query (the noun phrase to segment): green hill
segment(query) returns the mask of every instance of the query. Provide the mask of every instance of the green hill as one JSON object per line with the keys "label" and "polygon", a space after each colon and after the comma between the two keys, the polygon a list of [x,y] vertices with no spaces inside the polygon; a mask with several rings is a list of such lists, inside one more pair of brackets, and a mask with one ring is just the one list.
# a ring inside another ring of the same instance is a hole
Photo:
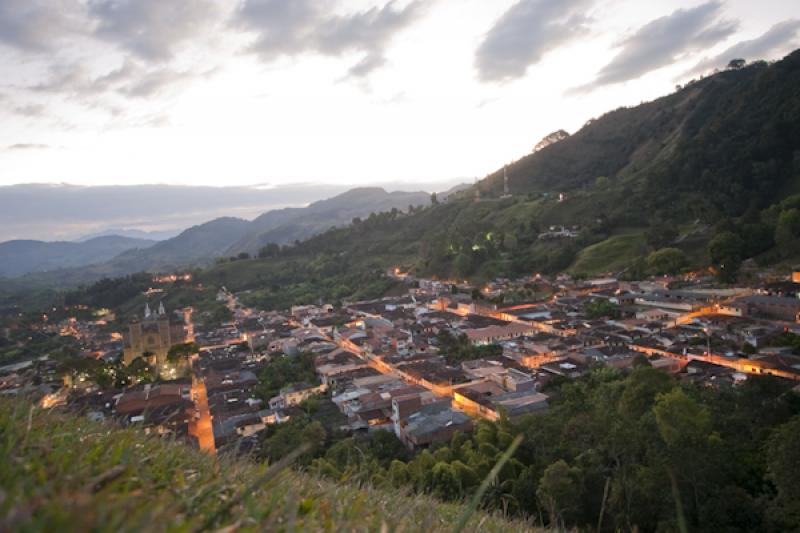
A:
{"label": "green hill", "polygon": [[[552,273],[565,271],[584,276],[608,274],[637,277],[716,265],[722,279],[733,281],[743,260],[753,257],[761,266],[790,265],[800,257],[800,133],[800,50],[775,63],[758,62],[744,68],[724,71],[692,83],[667,96],[635,107],[618,109],[588,122],[581,130],[524,157],[507,167],[509,195],[504,194],[503,169],[431,206],[373,214],[346,227],[332,229],[295,245],[267,248],[259,259],[224,261],[198,274],[200,281],[210,287],[225,285],[235,291],[249,291],[248,302],[268,309],[323,299],[363,298],[381,295],[393,285],[381,275],[390,267],[402,266],[422,275],[468,278],[478,282],[500,276],[516,277],[538,272]],[[268,231],[251,241],[262,244],[273,238]],[[70,276],[55,272],[61,281]],[[153,254],[158,245],[142,253]]]}
{"label": "green hill", "polygon": [[[144,435],[132,430],[119,430],[71,415],[43,411],[22,401],[0,400],[0,452],[3,458],[0,481],[0,531],[95,531],[99,532],[160,531],[451,531],[467,507],[434,502],[428,497],[411,497],[397,493],[333,483],[278,467],[270,467],[231,457],[214,459],[184,445]],[[465,530],[496,531],[532,531],[526,523],[507,521],[476,512]]]}
{"label": "green hill", "polygon": [[[467,277],[478,281],[495,277],[567,270],[580,275],[616,274],[634,276],[661,273],[686,267],[707,267],[711,262],[733,265],[753,256],[764,266],[800,257],[800,197],[793,197],[800,181],[800,50],[775,63],[758,62],[741,69],[724,71],[691,83],[668,96],[635,107],[618,109],[587,123],[580,131],[525,157],[507,167],[509,195],[504,194],[503,170],[429,208],[375,215],[350,227],[332,230],[259,261],[219,265],[201,275],[205,281],[238,290],[253,290],[250,301],[267,307],[299,301],[378,293],[380,271],[399,264],[425,275]],[[709,255],[709,243],[721,234],[721,244]]]}

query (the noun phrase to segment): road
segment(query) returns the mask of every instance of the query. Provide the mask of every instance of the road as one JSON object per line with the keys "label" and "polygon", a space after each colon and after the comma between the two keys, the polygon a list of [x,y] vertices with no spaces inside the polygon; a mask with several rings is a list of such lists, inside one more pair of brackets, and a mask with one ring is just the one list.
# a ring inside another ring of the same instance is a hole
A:
{"label": "road", "polygon": [[189,429],[189,433],[197,438],[200,449],[214,456],[216,451],[211,412],[208,404],[207,391],[204,379],[196,373],[193,373],[191,394],[195,405],[195,414]]}

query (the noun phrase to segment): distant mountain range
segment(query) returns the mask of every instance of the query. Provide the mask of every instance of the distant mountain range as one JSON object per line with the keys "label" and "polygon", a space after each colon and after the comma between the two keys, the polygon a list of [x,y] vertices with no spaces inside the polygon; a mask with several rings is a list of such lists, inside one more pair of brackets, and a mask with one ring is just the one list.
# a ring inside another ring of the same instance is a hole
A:
{"label": "distant mountain range", "polygon": [[17,276],[30,272],[39,272],[58,269],[80,267],[109,260],[121,253],[136,248],[145,249],[157,242],[153,240],[137,239],[121,236],[113,235],[94,238],[81,242],[48,242],[29,240],[17,240],[0,243],[0,276],[10,277]]}
{"label": "distant mountain range", "polygon": [[83,242],[100,237],[111,236],[117,236],[157,241],[165,240],[176,236],[181,233],[182,229],[155,231],[147,231],[136,229],[110,228],[102,231],[82,236],[75,240],[78,242]]}
{"label": "distant mountain range", "polygon": [[430,194],[426,192],[387,192],[381,187],[354,189],[328,199],[315,202],[306,207],[281,209],[269,211],[251,221],[233,217],[221,217],[192,227],[166,240],[137,239],[117,235],[98,237],[79,242],[11,241],[0,244],[0,276],[11,277],[32,274],[34,279],[57,285],[87,281],[104,276],[122,275],[140,271],[155,272],[208,264],[218,257],[225,257],[242,253],[257,254],[262,247],[269,243],[286,244],[306,239],[331,228],[348,225],[355,218],[394,209],[405,210],[430,203]]}
{"label": "distant mountain range", "polygon": [[[269,210],[292,206],[301,207],[346,191],[351,187],[343,185],[304,184],[263,187],[220,187],[153,185],[115,186],[95,186],[89,187],[61,184],[26,184],[0,187],[0,241],[26,239],[73,241],[90,237],[117,234],[139,238],[151,237],[127,233],[131,229],[145,232],[172,233],[170,237],[187,228],[216,218],[228,216],[251,219]],[[126,233],[114,232],[113,228],[126,228]]]}
{"label": "distant mountain range", "polygon": [[409,206],[426,205],[430,203],[430,194],[423,192],[405,192],[397,191],[388,193],[381,187],[354,189],[332,198],[314,203],[305,208],[287,208],[268,212],[252,221],[248,233],[228,249],[227,254],[235,254],[240,252],[257,253],[259,249],[269,243],[286,244],[307,239],[327,229],[350,224],[354,218],[397,209],[408,210]]}

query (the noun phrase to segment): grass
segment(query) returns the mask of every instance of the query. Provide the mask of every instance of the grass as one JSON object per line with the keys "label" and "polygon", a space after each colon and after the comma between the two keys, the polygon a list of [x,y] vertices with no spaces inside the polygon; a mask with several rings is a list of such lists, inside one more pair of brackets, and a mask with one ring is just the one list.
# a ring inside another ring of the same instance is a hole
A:
{"label": "grass", "polygon": [[[409,496],[398,492],[336,484],[276,465],[271,467],[232,457],[212,458],[182,444],[87,420],[70,414],[42,410],[22,400],[0,399],[0,454],[4,462],[0,472],[0,531],[86,531],[107,532],[148,531],[182,532],[201,531],[449,531],[473,509],[464,505],[436,503],[428,496]],[[477,512],[467,520],[464,531],[532,531],[531,525]]]}
{"label": "grass", "polygon": [[603,241],[587,247],[580,251],[576,260],[570,269],[573,274],[592,275],[617,271],[628,265],[639,256],[645,255],[646,245],[643,235],[638,233],[613,236]]}

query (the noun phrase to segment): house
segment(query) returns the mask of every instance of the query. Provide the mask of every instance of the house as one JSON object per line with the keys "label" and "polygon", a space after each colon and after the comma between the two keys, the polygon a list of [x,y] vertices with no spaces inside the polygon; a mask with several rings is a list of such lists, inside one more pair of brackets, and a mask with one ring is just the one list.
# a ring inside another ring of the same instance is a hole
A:
{"label": "house", "polygon": [[758,295],[754,295],[736,299],[736,304],[743,305],[745,310],[745,316],[763,316],[787,321],[796,322],[800,313],[800,299],[787,297]]}
{"label": "house", "polygon": [[398,427],[398,435],[401,441],[412,450],[427,446],[449,442],[456,432],[470,432],[473,428],[473,423],[471,418],[461,411],[453,409],[447,399],[439,402],[428,404],[412,414],[406,419],[399,422]]}
{"label": "house", "polygon": [[518,323],[511,323],[506,325],[492,325],[487,327],[474,329],[466,329],[464,332],[473,344],[482,345],[508,340],[527,335],[532,335],[536,333],[537,329],[529,325]]}
{"label": "house", "polygon": [[317,385],[312,385],[305,383],[299,383],[288,387],[281,389],[279,395],[274,397],[269,400],[270,409],[279,409],[298,405],[307,399],[315,395],[324,393],[327,389],[327,385],[323,384]]}

